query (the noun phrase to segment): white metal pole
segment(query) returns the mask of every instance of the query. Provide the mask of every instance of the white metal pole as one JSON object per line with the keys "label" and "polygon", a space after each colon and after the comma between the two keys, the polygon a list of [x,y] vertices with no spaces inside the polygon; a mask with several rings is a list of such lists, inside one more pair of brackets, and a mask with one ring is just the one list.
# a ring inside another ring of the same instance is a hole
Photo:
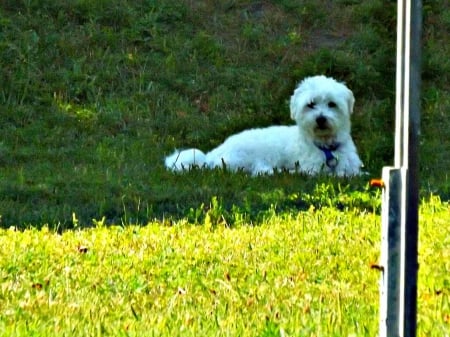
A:
{"label": "white metal pole", "polygon": [[421,0],[398,0],[397,7],[397,57],[396,80],[396,100],[395,111],[396,115],[394,167],[383,167],[382,226],[382,239],[380,293],[380,320],[379,333],[380,337],[416,337],[417,317],[418,229],[419,178],[418,173],[418,143],[420,120],[420,81],[422,9]]}
{"label": "white metal pole", "polygon": [[403,117],[404,95],[404,46],[404,41],[405,33],[404,29],[405,17],[405,7],[404,0],[397,0],[397,32],[396,77],[396,83],[395,118],[395,149],[394,166],[399,168],[402,164],[403,157],[402,153]]}
{"label": "white metal pole", "polygon": [[403,276],[401,313],[402,321],[402,337],[415,337],[417,326],[417,287],[418,265],[419,195],[419,145],[420,123],[420,100],[421,78],[421,44],[422,22],[422,0],[407,1],[408,5],[407,13],[409,17],[408,34],[405,39],[407,43],[407,66],[405,85],[405,103],[407,120],[405,121],[404,139],[408,145],[404,150],[404,161],[407,167],[405,180],[406,184],[404,205],[405,211],[405,218],[403,232],[404,240],[402,240],[402,270]]}

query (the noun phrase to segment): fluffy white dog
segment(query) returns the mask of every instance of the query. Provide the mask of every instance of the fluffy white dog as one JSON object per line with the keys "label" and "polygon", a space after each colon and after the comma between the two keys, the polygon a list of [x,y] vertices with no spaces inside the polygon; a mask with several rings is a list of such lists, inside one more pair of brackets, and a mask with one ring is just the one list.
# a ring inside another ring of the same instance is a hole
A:
{"label": "fluffy white dog", "polygon": [[291,117],[298,125],[286,126],[274,126],[246,130],[227,138],[223,144],[205,154],[200,149],[191,149],[180,151],[176,151],[165,159],[166,168],[176,171],[182,171],[193,166],[208,167],[225,167],[231,170],[237,170],[242,169],[254,175],[263,174],[272,174],[275,169],[286,169],[292,172],[300,171],[312,175],[322,173],[334,174],[338,176],[351,176],[360,174],[362,164],[350,134],[351,127],[350,118],[355,100],[352,92],[345,85],[325,76],[315,76],[304,79],[298,86],[291,97],[290,104]]}

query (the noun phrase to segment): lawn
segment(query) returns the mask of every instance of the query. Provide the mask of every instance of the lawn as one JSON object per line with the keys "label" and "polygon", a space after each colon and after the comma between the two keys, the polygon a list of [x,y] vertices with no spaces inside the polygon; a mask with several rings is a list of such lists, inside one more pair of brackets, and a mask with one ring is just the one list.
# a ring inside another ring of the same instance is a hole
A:
{"label": "lawn", "polygon": [[[7,336],[137,335],[324,336],[375,336],[377,329],[378,273],[369,266],[379,260],[380,192],[367,186],[369,180],[380,176],[382,167],[393,163],[396,2],[339,0],[214,1],[96,0],[27,1],[5,0],[0,3],[0,281],[0,334]],[[251,127],[291,123],[287,103],[297,82],[307,75],[324,74],[345,82],[354,92],[356,103],[351,130],[368,175],[351,179],[276,172],[273,176],[250,177],[242,172],[192,170],[183,175],[165,171],[162,159],[176,148],[193,147],[210,150],[232,133]],[[424,1],[422,124],[420,149],[421,205],[419,295],[419,333],[428,336],[449,336],[449,244],[448,221],[450,189],[450,141],[449,56],[450,9],[447,1]]]}
{"label": "lawn", "polygon": [[[372,212],[342,212],[333,208],[325,207],[319,211],[312,208],[306,211],[280,214],[268,213],[262,224],[253,226],[247,224],[231,228],[224,223],[207,222],[196,225],[181,221],[168,226],[155,222],[143,227],[130,225],[106,227],[99,221],[94,228],[69,230],[59,234],[46,228],[18,231],[12,228],[0,232],[0,276],[1,282],[0,303],[2,314],[0,321],[1,336],[290,336],[375,336],[378,328],[378,286],[379,272],[370,266],[378,262],[380,224],[378,215]],[[450,236],[449,205],[434,197],[421,210],[421,225],[418,336],[446,336],[450,331],[450,273]]]}

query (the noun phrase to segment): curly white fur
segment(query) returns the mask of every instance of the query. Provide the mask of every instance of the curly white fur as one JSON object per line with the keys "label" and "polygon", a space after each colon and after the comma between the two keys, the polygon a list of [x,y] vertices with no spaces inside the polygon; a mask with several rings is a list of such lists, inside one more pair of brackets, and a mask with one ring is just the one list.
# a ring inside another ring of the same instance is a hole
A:
{"label": "curly white fur", "polygon": [[212,168],[224,166],[233,171],[242,169],[254,175],[263,174],[272,174],[275,169],[286,169],[292,172],[298,171],[313,175],[323,172],[340,176],[359,175],[362,164],[350,133],[351,128],[350,117],[352,113],[355,100],[352,92],[343,84],[331,78],[323,76],[315,76],[304,79],[295,90],[290,101],[291,118],[295,121],[297,125],[287,126],[274,126],[246,130],[231,136],[216,148],[206,154],[198,149],[191,149],[180,151],[176,151],[165,159],[166,168],[176,171],[181,171],[196,166]]}

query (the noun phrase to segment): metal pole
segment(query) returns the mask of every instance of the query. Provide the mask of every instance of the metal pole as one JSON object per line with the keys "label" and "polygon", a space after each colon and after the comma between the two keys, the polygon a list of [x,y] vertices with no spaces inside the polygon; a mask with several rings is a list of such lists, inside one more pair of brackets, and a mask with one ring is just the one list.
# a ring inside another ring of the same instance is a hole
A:
{"label": "metal pole", "polygon": [[391,167],[383,167],[382,180],[384,184],[382,196],[382,238],[380,264],[379,268],[381,272],[380,283],[380,304],[379,309],[380,313],[379,332],[379,337],[399,337],[399,331],[400,292],[401,234],[400,228],[401,218],[401,186],[402,182],[401,175],[401,170]]}
{"label": "metal pole", "polygon": [[405,55],[405,22],[406,18],[405,9],[406,11],[404,0],[397,0],[397,44],[396,67],[396,92],[395,115],[395,149],[394,166],[398,168],[402,166],[404,157],[402,155],[404,127],[403,119],[404,117],[403,111],[404,105],[404,91]]}
{"label": "metal pole", "polygon": [[418,232],[419,182],[419,155],[420,111],[421,65],[421,42],[422,20],[422,2],[418,0],[407,1],[407,12],[409,19],[408,36],[405,36],[406,45],[405,52],[408,61],[405,70],[405,90],[407,94],[404,105],[408,110],[403,112],[408,118],[404,121],[405,125],[403,132],[408,145],[403,154],[404,158],[403,162],[406,167],[406,184],[404,200],[405,212],[405,220],[402,224],[402,282],[403,297],[400,307],[403,326],[399,326],[401,330],[400,337],[415,337],[417,325],[417,285],[418,263]]}
{"label": "metal pole", "polygon": [[418,191],[419,187],[418,164],[418,144],[420,117],[420,81],[421,47],[422,5],[421,0],[398,0],[397,15],[397,59],[396,82],[396,118],[394,167],[383,167],[382,187],[383,185],[382,224],[382,239],[380,293],[380,337],[416,337],[418,250],[418,206],[419,202]]}

